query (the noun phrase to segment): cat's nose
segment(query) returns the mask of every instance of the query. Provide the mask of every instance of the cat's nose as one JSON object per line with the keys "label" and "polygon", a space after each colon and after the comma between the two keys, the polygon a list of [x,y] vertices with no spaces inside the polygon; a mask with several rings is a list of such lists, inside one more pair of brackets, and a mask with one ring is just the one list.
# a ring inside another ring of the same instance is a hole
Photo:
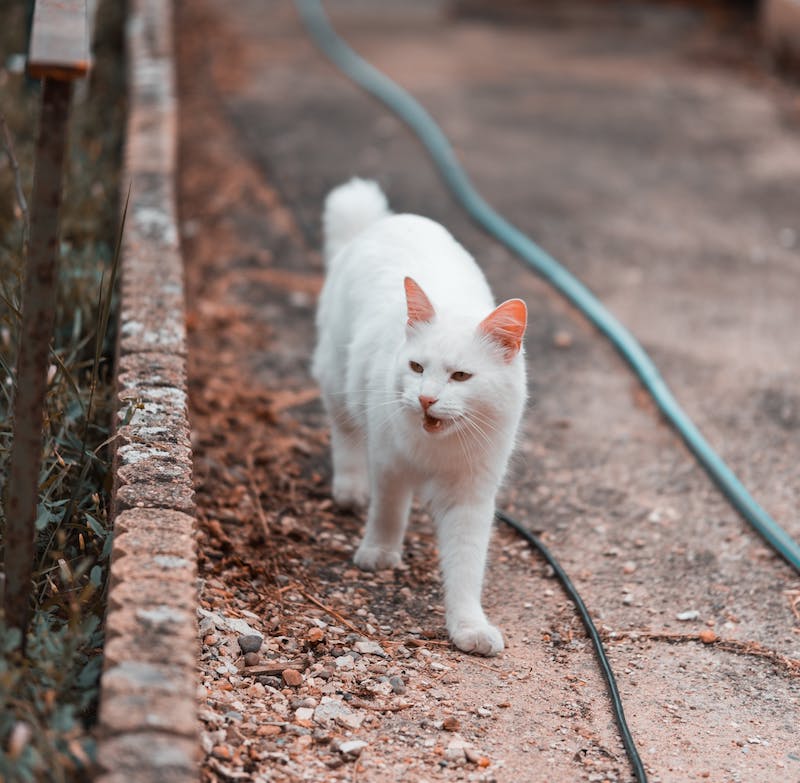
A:
{"label": "cat's nose", "polygon": [[432,397],[423,395],[420,395],[418,398],[423,411],[427,411],[430,406],[434,405],[438,401],[437,398]]}

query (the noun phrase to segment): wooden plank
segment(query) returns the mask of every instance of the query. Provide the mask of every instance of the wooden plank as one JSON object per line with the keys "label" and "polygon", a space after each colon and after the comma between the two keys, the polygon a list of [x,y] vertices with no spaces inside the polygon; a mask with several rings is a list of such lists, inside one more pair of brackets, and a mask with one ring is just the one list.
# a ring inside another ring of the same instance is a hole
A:
{"label": "wooden plank", "polygon": [[28,74],[34,78],[48,77],[61,80],[72,80],[86,75],[90,67],[90,48],[87,0],[36,0],[28,58]]}

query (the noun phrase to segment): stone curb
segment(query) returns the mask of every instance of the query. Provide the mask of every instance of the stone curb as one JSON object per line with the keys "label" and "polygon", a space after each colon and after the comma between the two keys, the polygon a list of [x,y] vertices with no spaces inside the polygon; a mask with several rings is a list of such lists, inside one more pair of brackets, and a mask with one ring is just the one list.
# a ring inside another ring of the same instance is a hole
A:
{"label": "stone curb", "polygon": [[98,738],[99,783],[184,783],[198,780],[199,742],[196,701],[197,620],[195,517],[190,440],[187,410],[185,310],[182,261],[178,239],[174,177],[176,168],[176,102],[171,2],[163,0],[130,0],[127,27],[129,107],[122,198],[131,190],[122,248],[120,313],[116,389],[117,410],[111,515],[115,529],[111,559],[104,667],[101,683]]}

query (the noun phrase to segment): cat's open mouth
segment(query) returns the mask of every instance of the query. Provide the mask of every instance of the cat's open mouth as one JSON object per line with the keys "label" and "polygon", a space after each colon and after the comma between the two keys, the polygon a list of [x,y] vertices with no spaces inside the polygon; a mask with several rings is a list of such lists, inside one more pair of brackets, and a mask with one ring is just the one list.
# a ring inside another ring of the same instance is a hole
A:
{"label": "cat's open mouth", "polygon": [[426,413],[424,415],[423,426],[426,431],[430,433],[433,433],[442,431],[446,423],[444,420],[436,418]]}

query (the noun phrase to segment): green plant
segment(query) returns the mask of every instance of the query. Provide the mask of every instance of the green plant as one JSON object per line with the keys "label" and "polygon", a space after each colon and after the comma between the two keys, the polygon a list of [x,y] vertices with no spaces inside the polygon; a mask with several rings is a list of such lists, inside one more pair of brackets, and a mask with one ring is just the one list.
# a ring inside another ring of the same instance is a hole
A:
{"label": "green plant", "polygon": [[[62,219],[60,277],[55,331],[49,371],[38,510],[33,615],[24,659],[15,649],[14,633],[0,623],[0,703],[8,707],[0,711],[0,780],[86,780],[95,750],[90,731],[95,716],[102,657],[102,628],[111,537],[108,527],[109,445],[112,417],[112,381],[114,280],[120,216],[117,194],[124,109],[124,70],[121,55],[124,6],[108,0],[99,7],[94,68],[85,102],[74,108]],[[16,351],[25,226],[13,169],[0,141],[0,485],[5,485],[10,434],[9,422]],[[24,194],[30,191],[38,96],[37,86],[0,68],[0,112],[5,116],[13,141]],[[24,3],[0,7],[0,51],[24,51]],[[0,534],[6,521],[0,515]]]}

